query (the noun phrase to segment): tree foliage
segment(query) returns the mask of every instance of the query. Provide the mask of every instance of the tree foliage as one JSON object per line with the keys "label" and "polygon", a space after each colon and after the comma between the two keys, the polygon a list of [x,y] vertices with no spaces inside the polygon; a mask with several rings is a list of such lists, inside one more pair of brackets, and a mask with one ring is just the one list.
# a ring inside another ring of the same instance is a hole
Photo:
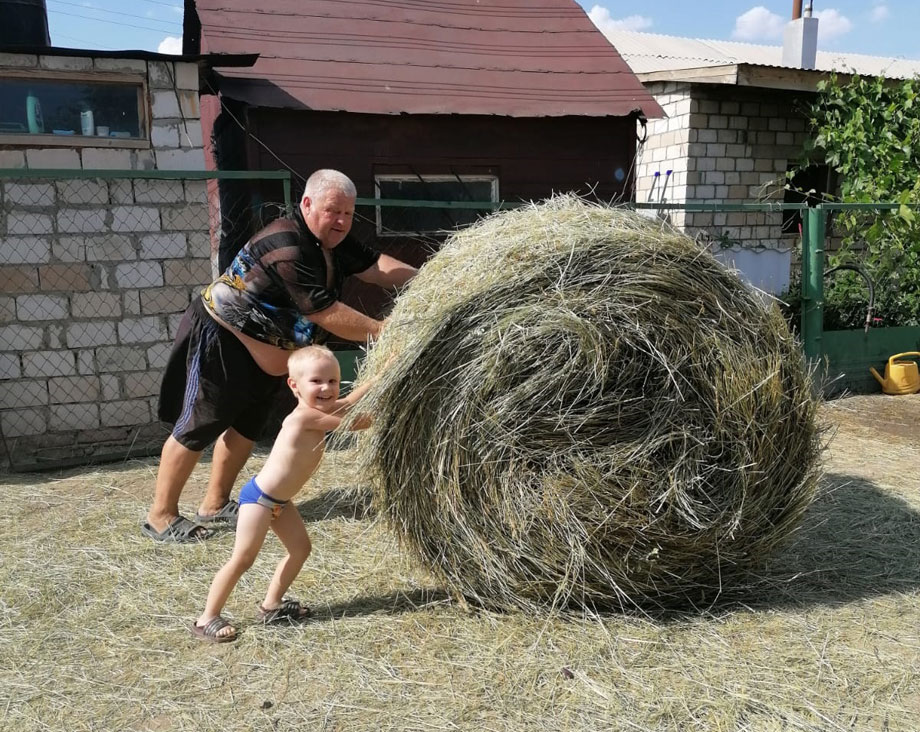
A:
{"label": "tree foliage", "polygon": [[[835,75],[819,83],[817,96],[808,113],[814,135],[803,166],[820,157],[838,174],[842,202],[871,203],[875,202],[900,203],[895,211],[843,211],[834,215],[834,231],[842,237],[842,247],[829,257],[829,266],[844,263],[860,264],[876,284],[876,312],[887,325],[920,325],[920,211],[907,205],[920,202],[920,78],[895,82],[879,77],[854,76],[844,83]],[[826,281],[825,299],[826,327],[859,327],[864,319],[867,291],[859,276],[844,273]]]}

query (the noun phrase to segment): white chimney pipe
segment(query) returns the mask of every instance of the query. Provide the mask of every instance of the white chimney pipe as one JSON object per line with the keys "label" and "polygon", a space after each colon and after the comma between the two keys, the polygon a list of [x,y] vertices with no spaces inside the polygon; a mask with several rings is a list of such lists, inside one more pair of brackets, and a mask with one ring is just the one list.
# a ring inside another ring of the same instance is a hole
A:
{"label": "white chimney pipe", "polygon": [[804,17],[795,17],[801,10],[801,0],[794,0],[793,7],[793,20],[788,23],[784,30],[782,62],[782,66],[805,69],[814,69],[816,64],[817,44],[818,18],[812,17],[812,4],[810,0],[804,13]]}

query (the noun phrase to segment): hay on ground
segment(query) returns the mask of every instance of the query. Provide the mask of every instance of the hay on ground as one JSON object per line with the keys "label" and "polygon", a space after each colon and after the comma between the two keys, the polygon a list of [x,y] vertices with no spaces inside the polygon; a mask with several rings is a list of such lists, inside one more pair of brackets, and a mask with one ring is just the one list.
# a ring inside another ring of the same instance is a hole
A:
{"label": "hay on ground", "polygon": [[819,439],[815,423],[816,404],[801,352],[778,311],[685,236],[639,215],[563,196],[542,204],[499,214],[453,236],[400,297],[383,335],[370,354],[362,377],[380,379],[366,399],[376,426],[358,442],[361,466],[370,476],[378,509],[411,553],[459,595],[496,609],[629,607],[706,601],[765,557],[791,532],[815,493]]}

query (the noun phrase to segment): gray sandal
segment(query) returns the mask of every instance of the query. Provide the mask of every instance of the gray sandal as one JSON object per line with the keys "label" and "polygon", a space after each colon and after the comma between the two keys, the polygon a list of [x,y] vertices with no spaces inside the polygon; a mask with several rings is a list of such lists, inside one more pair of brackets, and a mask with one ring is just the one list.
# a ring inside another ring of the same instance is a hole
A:
{"label": "gray sandal", "polygon": [[155,541],[166,543],[189,543],[208,539],[212,535],[208,529],[182,516],[178,516],[170,522],[162,532],[157,532],[155,528],[147,522],[142,525],[141,532]]}
{"label": "gray sandal", "polygon": [[201,525],[214,524],[226,525],[235,528],[237,524],[239,509],[239,505],[237,501],[233,500],[228,500],[220,510],[213,514],[205,515],[198,513],[195,516],[195,521]]}

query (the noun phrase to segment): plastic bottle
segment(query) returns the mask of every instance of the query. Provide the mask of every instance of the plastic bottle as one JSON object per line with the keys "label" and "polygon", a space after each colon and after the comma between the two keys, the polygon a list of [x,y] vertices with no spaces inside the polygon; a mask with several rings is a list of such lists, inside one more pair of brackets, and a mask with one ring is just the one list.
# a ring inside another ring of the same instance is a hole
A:
{"label": "plastic bottle", "polygon": [[28,128],[29,132],[35,134],[44,132],[44,126],[40,102],[37,96],[35,96],[31,90],[28,90],[26,100],[26,107]]}
{"label": "plastic bottle", "polygon": [[93,110],[86,109],[81,112],[81,129],[82,135],[87,136],[93,135],[95,130]]}

